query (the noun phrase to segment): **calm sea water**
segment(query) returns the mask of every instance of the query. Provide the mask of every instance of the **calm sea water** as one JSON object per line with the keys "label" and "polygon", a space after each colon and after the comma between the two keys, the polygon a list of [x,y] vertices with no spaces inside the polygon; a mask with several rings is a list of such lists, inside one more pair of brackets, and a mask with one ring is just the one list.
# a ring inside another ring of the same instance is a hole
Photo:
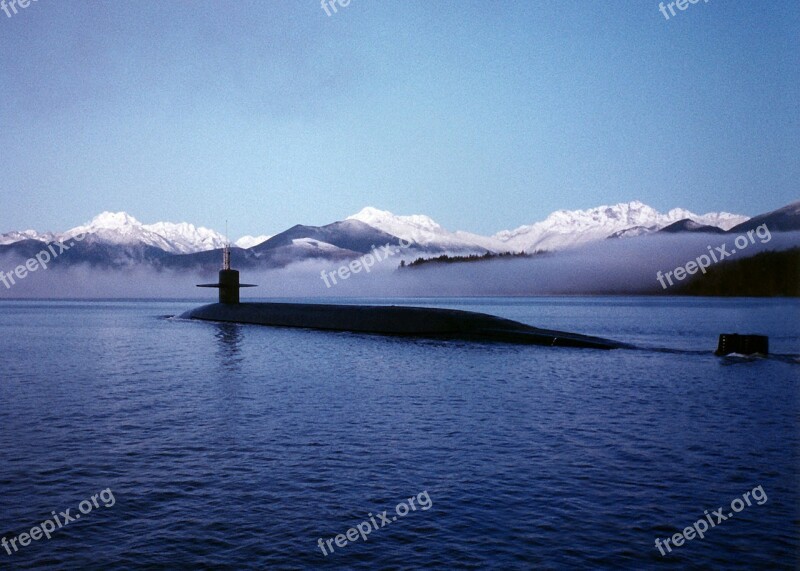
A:
{"label": "calm sea water", "polygon": [[[435,341],[194,322],[168,318],[198,304],[184,301],[62,302],[0,302],[0,533],[19,548],[10,555],[0,547],[0,568],[125,569],[186,568],[286,569],[301,568],[383,569],[680,568],[796,568],[800,562],[800,307],[797,301],[621,298],[541,298],[533,299],[395,300],[404,303],[477,310],[547,327],[619,339],[646,349],[605,351]],[[732,501],[760,486],[766,497],[663,556],[654,545],[723,506],[727,516]],[[712,355],[719,332],[768,333],[772,351],[786,356],[763,359],[718,358]],[[398,519],[324,556],[318,545],[373,517],[386,510]],[[23,547],[17,536],[67,509],[82,517]],[[417,508],[398,518],[395,506],[413,497]]]}

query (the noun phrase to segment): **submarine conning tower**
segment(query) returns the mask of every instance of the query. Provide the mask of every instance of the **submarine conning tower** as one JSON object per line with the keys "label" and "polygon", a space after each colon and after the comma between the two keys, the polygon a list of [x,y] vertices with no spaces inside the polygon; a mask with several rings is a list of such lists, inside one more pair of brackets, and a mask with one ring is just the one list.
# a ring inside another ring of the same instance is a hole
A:
{"label": "submarine conning tower", "polygon": [[197,287],[215,288],[219,288],[219,303],[231,305],[240,303],[240,289],[243,287],[256,287],[256,284],[240,284],[240,278],[238,270],[231,269],[230,258],[231,254],[229,245],[225,245],[223,249],[223,266],[219,273],[218,283],[214,284],[198,284]]}
{"label": "submarine conning tower", "polygon": [[214,284],[201,284],[197,287],[219,288],[219,303],[212,303],[183,313],[180,317],[207,321],[285,327],[384,335],[444,339],[461,339],[473,341],[487,341],[567,347],[581,347],[601,349],[627,348],[625,344],[602,338],[552,330],[539,329],[525,324],[490,315],[460,310],[389,305],[348,305],[309,303],[239,302],[239,290],[243,287],[256,287],[250,284],[239,284],[239,271],[231,269],[231,248],[227,244],[223,250],[223,266],[219,273],[219,282]]}
{"label": "submarine conning tower", "polygon": [[769,343],[768,336],[751,334],[720,334],[719,338],[718,347],[714,354],[720,356],[729,355],[733,353],[744,355],[749,355],[760,354],[765,356],[769,354]]}

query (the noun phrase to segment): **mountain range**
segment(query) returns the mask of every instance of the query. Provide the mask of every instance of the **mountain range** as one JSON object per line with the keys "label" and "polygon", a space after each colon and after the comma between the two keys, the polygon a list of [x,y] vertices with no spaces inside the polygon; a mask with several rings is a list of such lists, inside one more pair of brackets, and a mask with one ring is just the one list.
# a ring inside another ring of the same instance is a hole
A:
{"label": "mountain range", "polygon": [[[308,259],[347,260],[367,253],[374,247],[389,245],[407,258],[429,255],[516,252],[556,251],[606,239],[622,239],[661,232],[670,233],[704,232],[715,233],[744,231],[766,222],[773,231],[800,230],[800,201],[754,218],[723,212],[700,215],[678,208],[662,213],[638,201],[582,210],[558,210],[539,222],[485,236],[462,231],[448,231],[426,215],[399,216],[369,206],[344,220],[321,226],[296,225],[275,235],[245,236],[233,243],[232,254],[234,264],[241,267],[282,267]],[[58,259],[60,265],[85,263],[103,267],[124,267],[144,263],[159,267],[216,269],[221,258],[219,251],[227,242],[226,237],[217,231],[187,223],[160,222],[145,225],[126,213],[104,212],[85,224],[63,232],[11,231],[0,235],[0,254],[25,259],[55,240],[70,244],[69,255]],[[85,236],[79,242],[75,236]]]}

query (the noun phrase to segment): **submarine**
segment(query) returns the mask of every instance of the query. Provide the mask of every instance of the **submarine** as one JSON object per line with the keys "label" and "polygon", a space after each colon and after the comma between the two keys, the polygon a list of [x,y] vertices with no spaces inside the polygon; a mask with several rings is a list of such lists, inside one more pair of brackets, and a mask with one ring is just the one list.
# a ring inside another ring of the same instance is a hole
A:
{"label": "submarine", "polygon": [[579,334],[533,327],[519,322],[487,314],[461,310],[403,306],[317,304],[313,303],[240,302],[240,287],[257,287],[253,284],[241,284],[239,272],[231,267],[229,246],[223,247],[223,266],[219,273],[218,283],[197,285],[200,287],[219,289],[219,301],[190,310],[182,314],[180,318],[206,321],[359,333],[399,337],[498,342],[516,344],[586,348],[610,350],[631,347],[626,344],[607,339]]}

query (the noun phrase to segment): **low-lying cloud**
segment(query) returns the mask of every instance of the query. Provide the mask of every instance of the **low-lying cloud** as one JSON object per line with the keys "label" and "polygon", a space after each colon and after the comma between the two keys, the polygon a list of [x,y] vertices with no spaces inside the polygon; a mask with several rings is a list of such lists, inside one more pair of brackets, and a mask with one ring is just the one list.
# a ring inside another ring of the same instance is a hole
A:
{"label": "low-lying cloud", "polygon": [[[336,271],[340,264],[333,261],[311,260],[295,264],[283,269],[242,272],[242,282],[259,284],[258,288],[242,290],[242,298],[298,298],[460,296],[502,296],[655,293],[663,291],[656,278],[657,271],[666,272],[708,253],[708,248],[728,244],[729,252],[735,236],[722,234],[658,235],[630,239],[610,239],[566,251],[526,258],[506,258],[467,263],[429,264],[398,270],[399,257],[376,265],[370,271],[353,274],[329,288],[320,277],[322,271]],[[56,264],[46,270],[29,274],[10,288],[0,285],[0,298],[170,298],[215,300],[217,291],[195,288],[196,284],[216,281],[216,274],[167,270],[154,270],[143,267],[123,270],[100,270],[86,266],[64,267]],[[768,242],[756,241],[726,260],[737,259],[767,250],[781,250],[800,245],[800,232],[773,234]],[[8,273],[21,261],[0,258],[0,269]]]}

